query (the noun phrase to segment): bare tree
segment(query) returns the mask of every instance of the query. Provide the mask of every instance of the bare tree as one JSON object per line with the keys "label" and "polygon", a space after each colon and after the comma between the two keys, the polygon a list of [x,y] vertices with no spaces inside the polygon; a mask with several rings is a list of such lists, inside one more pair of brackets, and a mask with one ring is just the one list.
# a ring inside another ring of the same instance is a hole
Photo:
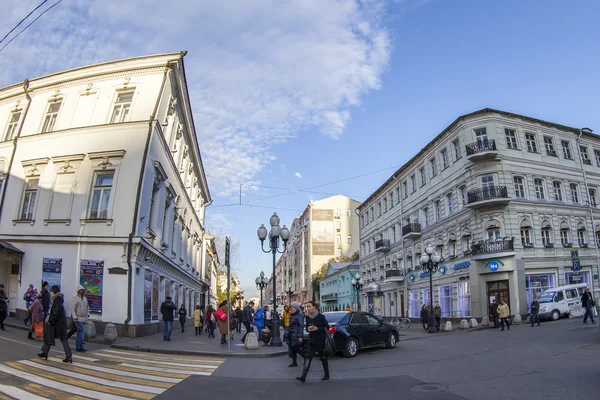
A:
{"label": "bare tree", "polygon": [[[225,256],[225,238],[227,235],[221,231],[207,231],[208,234],[214,238],[215,245],[219,259],[219,263],[217,271],[219,273],[226,273]],[[230,260],[231,268],[232,272],[238,270],[237,268],[239,261],[240,244],[238,239],[234,237],[230,237]]]}

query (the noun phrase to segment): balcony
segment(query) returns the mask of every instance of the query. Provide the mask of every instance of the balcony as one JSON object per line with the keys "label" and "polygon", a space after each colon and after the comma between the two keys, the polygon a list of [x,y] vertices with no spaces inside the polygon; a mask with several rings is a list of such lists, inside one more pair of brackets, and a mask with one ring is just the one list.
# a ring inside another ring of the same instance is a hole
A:
{"label": "balcony", "polygon": [[508,256],[512,256],[515,254],[514,247],[514,236],[513,238],[493,241],[480,242],[471,246],[472,256],[472,260],[482,260],[492,258],[496,258]]}
{"label": "balcony", "polygon": [[402,270],[397,270],[391,269],[393,270],[389,270],[385,271],[385,277],[386,282],[403,282],[405,279],[405,275],[404,275]]}
{"label": "balcony", "polygon": [[415,239],[420,237],[421,235],[421,224],[419,223],[411,223],[407,225],[406,225],[402,228],[402,232],[403,238],[408,239]]}
{"label": "balcony", "polygon": [[329,293],[331,294],[326,294],[321,296],[323,302],[324,301],[329,301],[336,300],[337,298],[337,293]]}
{"label": "balcony", "polygon": [[511,200],[508,196],[507,186],[490,186],[469,191],[467,195],[468,200],[467,207],[476,208],[490,206],[504,205],[508,204]]}
{"label": "balcony", "polygon": [[496,146],[495,140],[491,139],[492,140],[483,140],[472,143],[465,146],[466,150],[467,160],[472,161],[476,161],[495,158],[498,156],[498,152]]}
{"label": "balcony", "polygon": [[382,239],[375,242],[375,251],[387,252],[390,251],[390,240],[384,239]]}

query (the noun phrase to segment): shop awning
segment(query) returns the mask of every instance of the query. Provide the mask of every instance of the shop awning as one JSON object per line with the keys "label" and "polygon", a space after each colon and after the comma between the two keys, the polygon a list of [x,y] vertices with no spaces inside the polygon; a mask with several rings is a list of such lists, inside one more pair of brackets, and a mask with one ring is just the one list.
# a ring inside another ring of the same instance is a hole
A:
{"label": "shop awning", "polygon": [[11,244],[7,242],[3,241],[0,240],[0,251],[5,251],[9,253],[12,253],[23,254],[25,253]]}

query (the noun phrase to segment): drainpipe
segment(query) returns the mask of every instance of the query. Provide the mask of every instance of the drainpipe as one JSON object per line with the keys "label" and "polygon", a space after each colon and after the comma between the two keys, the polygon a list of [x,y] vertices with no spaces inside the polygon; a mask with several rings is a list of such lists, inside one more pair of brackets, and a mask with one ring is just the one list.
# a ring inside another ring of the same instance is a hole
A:
{"label": "drainpipe", "polygon": [[17,148],[17,143],[22,131],[23,127],[32,99],[28,90],[29,88],[29,80],[25,79],[23,83],[23,88],[27,101],[28,101],[24,112],[16,135],[13,141],[13,147],[11,156],[6,174],[6,178],[3,185],[1,198],[0,199],[0,221],[3,214],[2,212],[3,208],[6,191],[11,174],[12,167],[14,160]]}
{"label": "drainpipe", "polygon": [[[160,91],[155,106],[153,113],[150,117],[149,122],[149,127],[142,159],[136,195],[131,231],[128,237],[127,254],[128,276],[127,315],[124,325],[127,326],[131,320],[133,275],[134,268],[132,264],[133,243],[133,239],[137,232],[138,218],[143,181],[152,134],[154,130],[155,119],[163,92],[165,87],[170,68],[167,68],[165,71]],[[171,64],[170,60],[167,65]]]}

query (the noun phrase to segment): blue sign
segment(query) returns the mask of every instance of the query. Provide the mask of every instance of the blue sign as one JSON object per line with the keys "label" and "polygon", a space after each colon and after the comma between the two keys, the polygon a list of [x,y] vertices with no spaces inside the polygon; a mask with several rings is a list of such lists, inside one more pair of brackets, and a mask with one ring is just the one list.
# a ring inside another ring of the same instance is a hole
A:
{"label": "blue sign", "polygon": [[453,268],[454,270],[458,270],[468,268],[470,265],[470,261],[463,261],[465,262],[461,262],[454,265]]}
{"label": "blue sign", "polygon": [[431,274],[427,271],[423,271],[425,272],[421,272],[419,276],[420,278],[424,278],[429,276]]}
{"label": "blue sign", "polygon": [[574,261],[572,264],[572,270],[575,271],[579,271],[580,269],[580,262],[578,261]]}
{"label": "blue sign", "polygon": [[579,261],[578,249],[574,249],[576,250],[571,250],[571,261],[574,262]]}
{"label": "blue sign", "polygon": [[412,281],[416,280],[415,279],[415,275],[411,273],[409,276],[409,280]]}
{"label": "blue sign", "polygon": [[498,270],[499,266],[499,263],[497,261],[493,261],[489,263],[489,267],[490,271],[494,272]]}
{"label": "blue sign", "polygon": [[440,268],[439,266],[439,273],[443,275],[446,273],[446,268],[445,266],[441,266]]}

